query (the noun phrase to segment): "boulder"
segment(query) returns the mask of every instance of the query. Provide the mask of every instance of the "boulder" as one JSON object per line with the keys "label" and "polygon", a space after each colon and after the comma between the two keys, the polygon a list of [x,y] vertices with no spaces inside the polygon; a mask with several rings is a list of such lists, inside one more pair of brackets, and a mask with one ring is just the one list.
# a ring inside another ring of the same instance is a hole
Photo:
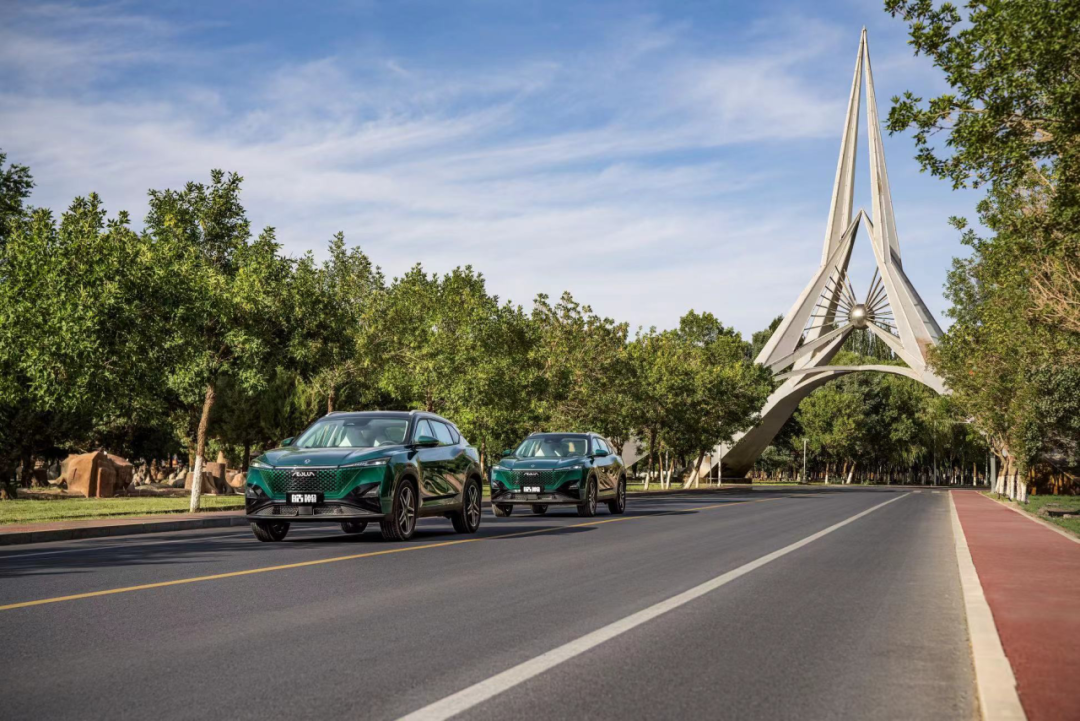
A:
{"label": "boulder", "polygon": [[227,476],[227,483],[232,489],[243,492],[246,479],[246,473],[231,471]]}
{"label": "boulder", "polygon": [[[215,494],[218,492],[215,483],[215,477],[206,471],[203,471],[202,476],[201,494]],[[190,490],[192,487],[194,472],[193,471],[186,473],[182,486],[185,489]],[[175,483],[173,487],[178,487]]]}
{"label": "boulder", "polygon": [[216,492],[223,492],[227,488],[226,479],[226,464],[223,462],[205,462],[204,472],[210,475]]}
{"label": "boulder", "polygon": [[101,498],[112,497],[126,490],[132,479],[132,466],[125,459],[100,451],[85,454],[69,455],[62,463],[63,471],[59,480],[65,483],[69,491],[90,498]]}
{"label": "boulder", "polygon": [[121,490],[125,490],[132,484],[134,470],[134,466],[125,459],[115,455],[106,453],[107,458],[113,465],[115,471],[117,488]]}

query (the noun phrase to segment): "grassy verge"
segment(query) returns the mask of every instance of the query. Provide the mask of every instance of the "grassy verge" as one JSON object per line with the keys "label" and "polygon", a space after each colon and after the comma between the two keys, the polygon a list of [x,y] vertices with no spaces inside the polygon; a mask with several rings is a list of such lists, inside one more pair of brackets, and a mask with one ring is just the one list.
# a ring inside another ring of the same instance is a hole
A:
{"label": "grassy verge", "polygon": [[[46,500],[13,500],[0,503],[0,525],[20,523],[85,520],[100,518],[188,512],[189,499],[185,497],[122,497],[106,499],[62,498]],[[208,511],[233,510],[243,508],[244,496],[231,495],[227,496],[202,496],[202,509]]]}
{"label": "grassy verge", "polygon": [[[1076,535],[1080,536],[1080,519],[1075,518],[1069,519],[1039,515],[1038,510],[1047,505],[1068,509],[1080,514],[1080,496],[1029,495],[1028,504],[1012,504],[1017,508],[1036,517],[1065,529]],[[984,494],[1002,501],[1009,502],[1006,498],[989,491]]]}

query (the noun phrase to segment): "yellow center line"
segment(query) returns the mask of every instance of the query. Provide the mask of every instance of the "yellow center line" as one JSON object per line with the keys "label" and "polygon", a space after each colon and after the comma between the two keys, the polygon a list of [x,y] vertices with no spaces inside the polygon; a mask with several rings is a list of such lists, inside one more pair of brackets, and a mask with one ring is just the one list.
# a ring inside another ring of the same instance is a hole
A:
{"label": "yellow center line", "polygon": [[485,541],[521,537],[564,530],[624,521],[646,519],[661,516],[693,513],[725,507],[778,500],[784,497],[746,501],[729,502],[690,509],[683,509],[661,513],[626,516],[562,526],[558,526],[483,537],[478,537],[387,549],[369,552],[238,571],[151,583],[15,603],[0,606],[1,611],[138,591],[272,572],[413,551],[432,549]]}

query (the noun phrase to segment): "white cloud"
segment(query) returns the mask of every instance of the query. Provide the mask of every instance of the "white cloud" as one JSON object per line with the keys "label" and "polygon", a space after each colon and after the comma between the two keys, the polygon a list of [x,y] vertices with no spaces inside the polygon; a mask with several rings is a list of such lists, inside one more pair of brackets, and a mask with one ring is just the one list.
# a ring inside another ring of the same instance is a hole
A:
{"label": "white cloud", "polygon": [[[469,71],[426,67],[401,57],[334,55],[296,64],[277,64],[250,78],[232,80],[239,94],[203,84],[139,89],[115,83],[76,94],[64,82],[32,91],[14,89],[0,95],[0,125],[8,157],[30,165],[39,184],[33,202],[60,209],[75,195],[97,190],[112,210],[126,209],[141,219],[147,188],[177,187],[216,166],[245,175],[245,202],[254,225],[274,225],[289,252],[319,249],[339,229],[393,274],[419,261],[432,271],[469,263],[487,275],[493,292],[525,304],[538,292],[557,295],[566,288],[604,314],[639,325],[671,327],[687,309],[709,310],[748,334],[787,308],[814,266],[825,207],[766,207],[754,197],[761,188],[783,181],[791,170],[726,159],[725,148],[750,144],[774,146],[837,134],[847,87],[823,89],[808,77],[808,62],[824,52],[832,36],[827,26],[811,25],[813,42],[804,42],[798,27],[784,28],[752,55],[695,52],[679,41],[688,28],[646,18],[620,25],[593,50],[570,57],[524,59],[518,64]],[[63,73],[91,42],[101,68],[115,69],[127,62],[132,33],[155,32],[163,52],[183,52],[182,33],[151,20],[104,14],[90,18],[92,40],[72,30],[76,22],[55,8],[54,24],[39,16],[41,34],[25,34],[26,46],[0,55],[0,70],[28,75],[24,53],[51,47],[49,72]]]}

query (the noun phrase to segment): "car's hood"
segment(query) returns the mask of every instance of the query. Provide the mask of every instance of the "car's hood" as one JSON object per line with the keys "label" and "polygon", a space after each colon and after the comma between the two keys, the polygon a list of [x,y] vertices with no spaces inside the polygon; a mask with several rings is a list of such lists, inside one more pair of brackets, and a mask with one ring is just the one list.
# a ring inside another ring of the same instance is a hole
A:
{"label": "car's hood", "polygon": [[555,470],[574,466],[585,463],[589,460],[585,457],[553,458],[524,458],[506,457],[499,463],[504,467],[515,470]]}
{"label": "car's hood", "polygon": [[402,446],[381,446],[377,448],[354,449],[350,448],[313,448],[305,449],[284,447],[267,451],[258,461],[274,467],[315,466],[336,466],[353,463],[383,456],[393,451],[400,450]]}

